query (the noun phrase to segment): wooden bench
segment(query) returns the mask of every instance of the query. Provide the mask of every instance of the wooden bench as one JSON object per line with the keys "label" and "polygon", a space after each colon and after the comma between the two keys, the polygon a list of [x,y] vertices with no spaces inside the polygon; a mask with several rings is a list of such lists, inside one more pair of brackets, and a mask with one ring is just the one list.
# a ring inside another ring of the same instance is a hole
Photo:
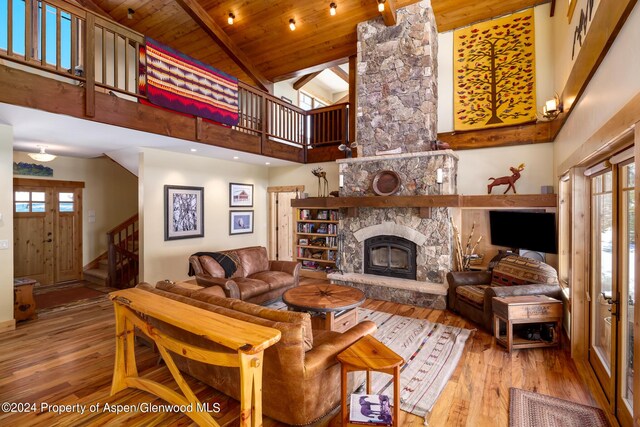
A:
{"label": "wooden bench", "polygon": [[[184,406],[193,409],[184,413],[200,426],[219,426],[209,413],[198,409],[203,407],[180,373],[168,350],[193,360],[214,365],[240,368],[241,381],[240,426],[262,426],[262,366],[264,350],[280,340],[281,334],[278,330],[231,318],[134,288],[113,292],[109,295],[114,304],[116,320],[116,353],[111,395],[130,387],[146,391],[155,395],[174,405]],[[134,345],[135,327],[139,328],[142,332],[155,342],[168,368],[183,394],[182,395],[161,384],[138,376]],[[142,317],[148,316],[202,337],[237,352],[237,354],[210,350],[182,342],[163,333]]]}

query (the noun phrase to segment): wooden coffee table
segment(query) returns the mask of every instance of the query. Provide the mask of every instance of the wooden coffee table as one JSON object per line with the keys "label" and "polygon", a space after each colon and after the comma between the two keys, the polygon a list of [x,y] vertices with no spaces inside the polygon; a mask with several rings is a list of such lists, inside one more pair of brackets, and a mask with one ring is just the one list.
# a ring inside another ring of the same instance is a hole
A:
{"label": "wooden coffee table", "polygon": [[312,328],[320,329],[343,332],[357,324],[357,307],[363,303],[365,299],[364,293],[358,289],[347,286],[328,284],[319,284],[315,285],[304,285],[292,288],[283,294],[283,301],[290,310],[308,312],[312,313]]}

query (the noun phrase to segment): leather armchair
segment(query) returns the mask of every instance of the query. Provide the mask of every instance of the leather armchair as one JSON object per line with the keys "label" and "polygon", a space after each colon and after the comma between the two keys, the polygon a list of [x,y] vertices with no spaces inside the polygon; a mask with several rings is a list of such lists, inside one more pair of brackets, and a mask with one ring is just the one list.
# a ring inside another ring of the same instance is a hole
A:
{"label": "leather armchair", "polygon": [[[460,272],[449,272],[446,277],[449,285],[448,294],[448,308],[453,311],[478,324],[488,331],[493,331],[493,321],[492,298],[499,297],[530,295],[545,295],[557,299],[561,299],[561,290],[555,269],[544,263],[517,256],[509,256],[500,261],[493,272],[480,271]],[[497,284],[500,282],[496,276],[500,276],[502,280],[508,279],[523,283],[512,283],[507,286]]]}

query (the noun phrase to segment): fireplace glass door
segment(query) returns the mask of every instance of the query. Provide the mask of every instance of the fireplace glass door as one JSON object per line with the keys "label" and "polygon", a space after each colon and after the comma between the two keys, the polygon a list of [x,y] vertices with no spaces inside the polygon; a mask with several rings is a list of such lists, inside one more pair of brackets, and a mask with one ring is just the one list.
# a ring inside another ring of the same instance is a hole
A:
{"label": "fireplace glass door", "polygon": [[364,273],[393,277],[403,278],[416,280],[416,248],[415,243],[401,237],[393,236],[379,236],[365,240],[365,264]]}

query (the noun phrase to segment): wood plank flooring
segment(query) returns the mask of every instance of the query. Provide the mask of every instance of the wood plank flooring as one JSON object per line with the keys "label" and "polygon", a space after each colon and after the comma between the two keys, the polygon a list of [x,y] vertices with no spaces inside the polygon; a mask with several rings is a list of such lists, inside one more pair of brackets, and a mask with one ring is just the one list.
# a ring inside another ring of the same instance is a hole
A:
{"label": "wood plank flooring", "polygon": [[[180,413],[134,412],[105,412],[105,405],[130,405],[140,403],[159,405],[166,403],[145,392],[128,390],[109,397],[114,359],[114,318],[112,305],[106,298],[93,304],[42,314],[38,319],[19,323],[15,331],[0,334],[0,402],[15,402],[35,404],[35,411],[20,413],[0,412],[0,425],[38,426],[115,425],[147,426],[152,425],[193,425],[190,419]],[[428,420],[430,426],[508,426],[509,387],[517,387],[593,406],[598,406],[580,376],[566,349],[529,349],[507,353],[484,331],[476,331],[468,341],[459,365],[438,400]],[[433,310],[368,299],[363,307],[473,329],[475,325],[448,311]],[[202,402],[220,403],[222,411],[214,416],[221,425],[237,425],[239,407],[237,402],[190,378],[186,378]],[[141,344],[136,347],[139,373],[178,390],[168,371],[151,349]],[[84,415],[70,407],[70,412],[59,414],[44,409],[44,405],[87,405]],[[424,419],[401,411],[400,426],[423,427]],[[340,416],[335,416],[328,424],[334,427],[340,426]],[[265,418],[264,425],[268,427],[283,425]],[[101,404],[98,412],[89,412],[90,405]]]}

